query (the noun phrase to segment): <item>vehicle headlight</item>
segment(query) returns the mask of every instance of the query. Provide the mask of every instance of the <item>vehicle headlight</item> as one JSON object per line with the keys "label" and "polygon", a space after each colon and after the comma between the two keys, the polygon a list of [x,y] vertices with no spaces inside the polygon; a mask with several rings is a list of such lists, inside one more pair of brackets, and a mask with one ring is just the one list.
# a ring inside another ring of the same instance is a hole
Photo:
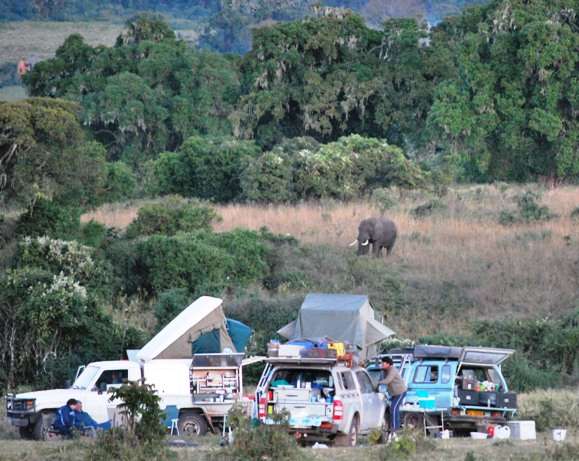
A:
{"label": "vehicle headlight", "polygon": [[25,403],[25,408],[28,410],[32,410],[34,407],[34,400],[26,400]]}
{"label": "vehicle headlight", "polygon": [[6,402],[6,406],[7,410],[11,410],[13,405],[13,401],[11,400],[7,400]]}

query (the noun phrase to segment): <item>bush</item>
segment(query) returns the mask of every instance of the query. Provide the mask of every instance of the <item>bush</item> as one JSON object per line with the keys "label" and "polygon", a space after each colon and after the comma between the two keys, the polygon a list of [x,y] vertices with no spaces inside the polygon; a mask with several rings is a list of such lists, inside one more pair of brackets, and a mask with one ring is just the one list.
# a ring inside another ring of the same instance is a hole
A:
{"label": "bush", "polygon": [[157,322],[157,330],[161,329],[180,313],[183,309],[189,305],[192,300],[192,298],[187,289],[179,288],[175,288],[162,292],[159,296],[154,307],[154,311]]}
{"label": "bush", "polygon": [[37,197],[36,201],[30,205],[24,214],[19,218],[16,229],[17,235],[34,237],[39,236],[48,236],[52,238],[70,240],[77,238],[80,230],[80,221],[81,209],[74,207],[68,207],[62,206],[55,202],[43,197]]}
{"label": "bush", "polygon": [[537,202],[540,196],[530,191],[528,191],[518,197],[517,202],[521,218],[526,222],[541,221],[548,220],[554,217],[547,206],[540,206]]}
{"label": "bush", "polygon": [[101,199],[102,202],[116,202],[126,200],[134,196],[137,182],[135,175],[129,165],[123,162],[119,161],[106,164],[106,176],[104,190]]}
{"label": "bush", "polygon": [[227,450],[232,458],[238,461],[250,461],[268,459],[279,461],[288,461],[297,460],[301,458],[295,439],[290,435],[287,420],[287,414],[278,414],[274,416],[274,424],[254,426],[249,418],[244,415],[243,410],[240,406],[234,406],[229,413],[229,421],[235,435],[233,445]]}
{"label": "bush", "polygon": [[158,203],[143,206],[139,209],[137,217],[127,228],[127,237],[132,238],[139,236],[146,236],[160,234],[171,236],[181,232],[191,232],[199,230],[210,230],[212,224],[220,218],[213,208],[209,207],[198,201],[189,201],[177,196],[171,196]]}
{"label": "bush", "polygon": [[399,199],[396,193],[393,189],[389,188],[376,188],[372,193],[371,200],[377,207],[383,213],[388,210],[394,207],[399,203]]}
{"label": "bush", "polygon": [[293,173],[291,160],[285,153],[274,150],[266,153],[256,158],[247,160],[242,173],[241,182],[241,186],[243,193],[243,198],[251,202],[270,203],[278,203],[291,202],[296,199],[296,195],[293,189]]}
{"label": "bush", "polygon": [[178,194],[189,197],[194,197],[221,202],[226,202],[238,198],[241,194],[241,188],[240,179],[242,168],[248,158],[253,158],[257,156],[260,150],[253,142],[236,140],[224,138],[208,138],[193,136],[185,141],[178,152],[163,153],[153,164],[153,169],[158,182],[157,189],[162,194]]}
{"label": "bush", "polygon": [[447,209],[446,205],[441,201],[437,199],[435,199],[418,206],[411,210],[412,215],[417,218],[422,218],[433,215],[434,213]]}
{"label": "bush", "polygon": [[262,279],[267,272],[266,255],[267,249],[262,237],[257,232],[237,230],[229,233],[214,234],[205,232],[193,234],[182,234],[174,237],[162,236],[153,236],[146,240],[138,243],[137,248],[138,259],[136,263],[143,276],[143,288],[152,293],[158,293],[173,288],[185,288],[194,296],[202,294],[220,294],[224,289],[247,285]]}
{"label": "bush", "polygon": [[570,218],[575,220],[579,220],[579,207],[577,207],[573,209],[570,215]]}
{"label": "bush", "polygon": [[560,427],[575,430],[579,429],[579,393],[575,390],[540,390],[534,392],[520,395],[518,400],[519,414],[520,419],[525,419],[534,420],[539,431],[546,431],[551,429]]}
{"label": "bush", "polygon": [[556,216],[545,206],[540,206],[537,202],[539,195],[530,191],[526,191],[516,199],[517,205],[517,212],[502,210],[499,216],[499,223],[506,226],[522,222],[528,223],[533,222],[549,220]]}

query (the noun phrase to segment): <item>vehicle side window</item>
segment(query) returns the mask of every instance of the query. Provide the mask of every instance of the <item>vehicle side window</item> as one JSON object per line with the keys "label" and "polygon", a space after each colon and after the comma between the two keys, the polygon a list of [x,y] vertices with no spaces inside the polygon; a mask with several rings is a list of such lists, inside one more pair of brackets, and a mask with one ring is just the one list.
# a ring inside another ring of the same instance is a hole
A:
{"label": "vehicle side window", "polygon": [[128,381],[128,369],[121,369],[119,370],[108,370],[103,372],[98,379],[95,386],[99,389],[103,386],[120,385]]}
{"label": "vehicle side window", "polygon": [[349,370],[344,372],[340,373],[341,375],[343,386],[345,390],[356,390],[356,388],[352,374]]}
{"label": "vehicle side window", "polygon": [[442,367],[442,371],[441,382],[444,384],[446,384],[450,382],[451,378],[451,366],[447,364]]}
{"label": "vehicle side window", "polygon": [[366,373],[362,371],[357,371],[356,374],[358,381],[360,385],[361,392],[364,394],[373,393],[374,389],[370,380],[370,379]]}
{"label": "vehicle side window", "polygon": [[439,375],[438,370],[438,366],[434,365],[422,365],[418,366],[414,375],[414,383],[433,384],[438,382],[438,377]]}

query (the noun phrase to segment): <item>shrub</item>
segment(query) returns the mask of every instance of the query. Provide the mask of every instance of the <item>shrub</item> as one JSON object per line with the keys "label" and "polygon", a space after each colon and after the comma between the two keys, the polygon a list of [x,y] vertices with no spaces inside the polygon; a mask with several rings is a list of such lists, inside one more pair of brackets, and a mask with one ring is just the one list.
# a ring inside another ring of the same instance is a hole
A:
{"label": "shrub", "polygon": [[371,200],[377,207],[382,213],[394,207],[398,204],[399,200],[397,194],[393,189],[389,188],[376,188],[372,193]]}
{"label": "shrub", "polygon": [[447,209],[446,205],[441,201],[437,199],[435,199],[418,206],[411,210],[412,215],[417,218],[421,218],[433,215],[434,213]]}
{"label": "shrub", "polygon": [[238,198],[241,194],[241,188],[240,179],[242,167],[247,159],[256,157],[260,150],[253,142],[236,140],[225,138],[208,138],[193,136],[185,141],[177,153],[164,153],[153,163],[153,169],[157,178],[159,192],[163,194],[178,194],[189,197],[194,197],[221,202],[226,202]]}
{"label": "shrub", "polygon": [[157,322],[157,331],[162,328],[180,313],[183,309],[189,305],[192,299],[187,289],[179,288],[175,288],[162,292],[159,296],[154,307],[154,311]]}
{"label": "shrub", "polygon": [[163,414],[159,406],[160,398],[156,393],[153,386],[143,383],[129,382],[129,383],[113,390],[109,399],[111,402],[118,400],[123,402],[120,406],[122,412],[126,415],[127,421],[127,425],[126,429],[130,435],[136,436],[140,441],[149,442],[153,442],[161,440],[165,434],[165,429],[161,422]]}
{"label": "shrub", "polygon": [[229,450],[231,457],[237,461],[251,461],[265,459],[270,459],[282,461],[289,461],[301,459],[295,439],[290,435],[287,420],[287,414],[282,413],[274,415],[274,424],[254,426],[249,418],[244,415],[243,409],[239,406],[235,406],[230,410],[228,419],[235,435],[233,443]]}
{"label": "shrub", "polygon": [[245,286],[264,277],[267,271],[266,256],[267,250],[263,240],[257,232],[238,230],[228,233],[214,234],[206,232],[199,232],[195,234],[182,234],[174,237],[162,236],[153,236],[137,244],[138,259],[136,263],[143,276],[143,287],[151,293],[158,293],[173,288],[185,288],[193,295],[206,294],[219,294],[226,288]]}
{"label": "shrub", "polygon": [[537,202],[540,196],[530,191],[528,191],[518,197],[517,202],[521,218],[527,222],[548,220],[554,217],[547,206],[540,206]]}
{"label": "shrub", "polygon": [[135,175],[129,165],[123,162],[119,161],[106,164],[106,176],[104,190],[101,199],[102,202],[116,202],[132,198],[134,195],[137,182]]}
{"label": "shrub", "polygon": [[252,202],[271,203],[278,203],[291,202],[296,199],[296,195],[293,189],[293,172],[291,159],[285,153],[274,150],[275,151],[267,152],[256,158],[250,158],[246,161],[241,178],[241,186],[244,199]]}
{"label": "shrub", "polygon": [[579,393],[575,390],[541,390],[520,395],[518,403],[520,418],[534,420],[539,431],[544,431],[559,427],[575,430],[579,429]]}
{"label": "shrub", "polygon": [[399,437],[381,450],[381,455],[380,459],[385,460],[383,461],[394,460],[407,459],[413,456],[417,450],[417,435],[407,431],[404,431]]}
{"label": "shrub", "polygon": [[171,236],[181,232],[190,232],[200,230],[210,230],[212,223],[220,219],[214,209],[197,201],[189,201],[177,196],[171,196],[158,203],[146,205],[140,208],[136,219],[127,227],[127,237],[132,238],[139,236],[146,236],[158,234],[162,234]]}
{"label": "shrub", "polygon": [[80,221],[81,209],[74,207],[68,207],[62,206],[55,202],[43,197],[37,197],[36,201],[29,206],[24,214],[19,218],[16,229],[16,233],[21,236],[48,236],[53,238],[71,240],[77,238],[80,230]]}
{"label": "shrub", "polygon": [[508,226],[513,225],[519,222],[520,222],[520,220],[518,216],[514,213],[510,211],[502,210],[499,215],[499,217],[498,221],[501,225]]}
{"label": "shrub", "polygon": [[570,215],[570,218],[575,220],[579,220],[579,207],[577,207],[573,209]]}

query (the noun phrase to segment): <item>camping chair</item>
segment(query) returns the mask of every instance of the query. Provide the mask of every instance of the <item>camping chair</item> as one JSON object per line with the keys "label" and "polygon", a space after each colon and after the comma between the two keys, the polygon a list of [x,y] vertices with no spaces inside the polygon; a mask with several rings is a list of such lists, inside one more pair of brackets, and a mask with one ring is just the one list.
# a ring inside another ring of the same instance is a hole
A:
{"label": "camping chair", "polygon": [[178,419],[179,415],[179,411],[176,405],[168,405],[165,409],[165,413],[166,417],[164,423],[166,427],[170,430],[170,434],[173,435],[175,431],[179,437]]}

